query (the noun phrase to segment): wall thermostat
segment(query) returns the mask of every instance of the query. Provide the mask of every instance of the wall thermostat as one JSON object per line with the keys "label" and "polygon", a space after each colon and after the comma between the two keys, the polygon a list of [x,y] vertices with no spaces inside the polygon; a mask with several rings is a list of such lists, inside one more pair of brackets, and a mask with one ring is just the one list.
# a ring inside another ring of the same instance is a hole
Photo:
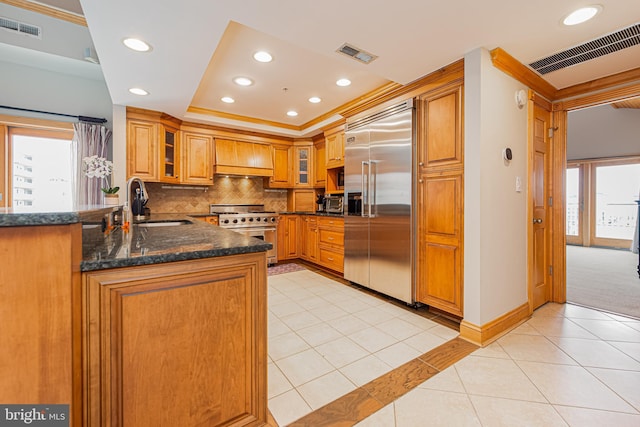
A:
{"label": "wall thermostat", "polygon": [[508,161],[511,161],[512,159],[512,150],[509,148],[505,148],[503,151],[503,158]]}

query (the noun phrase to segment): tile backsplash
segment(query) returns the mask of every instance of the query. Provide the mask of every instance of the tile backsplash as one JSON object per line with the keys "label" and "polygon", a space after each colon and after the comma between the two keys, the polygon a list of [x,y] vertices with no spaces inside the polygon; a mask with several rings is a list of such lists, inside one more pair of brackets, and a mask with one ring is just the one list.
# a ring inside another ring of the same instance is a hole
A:
{"label": "tile backsplash", "polygon": [[214,185],[195,189],[191,186],[186,186],[168,185],[157,183],[145,183],[149,196],[149,201],[147,205],[152,213],[209,213],[209,204],[265,204],[265,210],[272,211],[287,211],[287,190],[281,190],[265,189],[263,185],[263,178],[257,177],[246,178],[242,177],[216,177],[214,179]]}

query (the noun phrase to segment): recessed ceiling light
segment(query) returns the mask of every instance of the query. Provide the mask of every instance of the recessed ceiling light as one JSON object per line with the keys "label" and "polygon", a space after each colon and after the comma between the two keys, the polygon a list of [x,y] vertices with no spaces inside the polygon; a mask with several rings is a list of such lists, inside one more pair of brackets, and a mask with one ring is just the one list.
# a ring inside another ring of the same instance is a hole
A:
{"label": "recessed ceiling light", "polygon": [[237,84],[241,86],[249,86],[253,84],[253,82],[251,79],[244,77],[235,77],[233,81]]}
{"label": "recessed ceiling light", "polygon": [[307,100],[311,103],[319,103],[321,102],[321,98],[315,96],[310,98]]}
{"label": "recessed ceiling light", "polygon": [[123,40],[123,44],[127,47],[133,50],[140,52],[147,52],[151,50],[151,46],[145,42],[139,39],[133,38],[127,38]]}
{"label": "recessed ceiling light", "polygon": [[291,110],[287,112],[287,115],[291,117],[294,117],[298,115],[299,114],[295,111]]}
{"label": "recessed ceiling light", "polygon": [[272,61],[272,55],[265,51],[257,51],[253,56],[254,59],[259,62],[267,63]]}
{"label": "recessed ceiling light", "polygon": [[563,24],[569,26],[580,24],[589,20],[593,18],[596,14],[602,10],[602,6],[598,5],[592,5],[578,9],[571,13],[563,19]]}
{"label": "recessed ceiling light", "polygon": [[351,83],[351,81],[345,78],[342,78],[336,81],[336,85],[343,87],[349,86]]}
{"label": "recessed ceiling light", "polygon": [[145,96],[149,94],[150,93],[141,88],[131,88],[130,87],[129,92],[136,95]]}
{"label": "recessed ceiling light", "polygon": [[227,96],[223,97],[222,96],[221,101],[222,101],[230,104],[235,102],[236,101],[232,98]]}

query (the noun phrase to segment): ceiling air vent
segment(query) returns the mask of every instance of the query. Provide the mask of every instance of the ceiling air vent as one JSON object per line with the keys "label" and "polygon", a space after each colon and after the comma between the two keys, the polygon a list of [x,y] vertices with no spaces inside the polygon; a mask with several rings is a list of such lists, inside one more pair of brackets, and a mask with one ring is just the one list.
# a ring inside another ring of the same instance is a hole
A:
{"label": "ceiling air vent", "polygon": [[40,39],[41,39],[41,28],[34,25],[28,24],[4,17],[0,17],[0,28],[4,29],[11,32],[22,34]]}
{"label": "ceiling air vent", "polygon": [[367,64],[376,59],[377,56],[369,53],[353,46],[345,42],[340,48],[335,51],[341,53],[348,56],[353,58],[363,63]]}
{"label": "ceiling air vent", "polygon": [[528,65],[542,75],[583,62],[593,59],[630,47],[640,44],[640,24],[634,24],[634,25],[594,40],[539,60]]}

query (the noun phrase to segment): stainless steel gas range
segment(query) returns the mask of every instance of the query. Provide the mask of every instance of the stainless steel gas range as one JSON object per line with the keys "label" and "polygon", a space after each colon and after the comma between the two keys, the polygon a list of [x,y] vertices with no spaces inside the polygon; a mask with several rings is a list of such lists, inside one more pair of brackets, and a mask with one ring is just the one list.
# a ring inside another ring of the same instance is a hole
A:
{"label": "stainless steel gas range", "polygon": [[275,264],[277,261],[277,231],[278,215],[274,212],[268,212],[264,210],[264,205],[242,205],[220,204],[210,204],[210,214],[218,214],[219,226],[234,231],[253,237],[260,239],[272,244],[273,248],[267,252],[267,264]]}

